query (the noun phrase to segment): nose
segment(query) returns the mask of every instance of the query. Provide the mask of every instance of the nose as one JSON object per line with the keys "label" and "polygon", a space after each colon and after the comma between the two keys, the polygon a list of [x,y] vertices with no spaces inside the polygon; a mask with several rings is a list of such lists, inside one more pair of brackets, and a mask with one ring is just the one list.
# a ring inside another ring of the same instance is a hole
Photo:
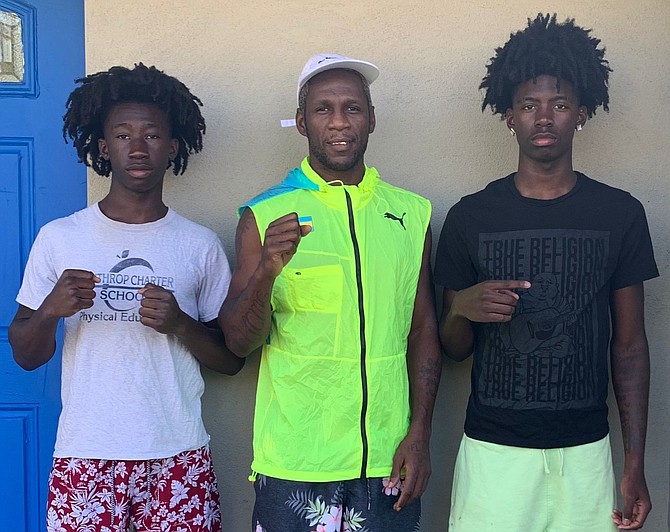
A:
{"label": "nose", "polygon": [[331,115],[329,124],[330,128],[334,129],[339,130],[345,129],[349,127],[349,119],[344,110],[334,110]]}
{"label": "nose", "polygon": [[143,137],[136,137],[131,140],[130,146],[129,157],[134,158],[144,158],[148,157],[147,142]]}
{"label": "nose", "polygon": [[545,106],[538,106],[535,117],[535,122],[536,126],[541,127],[545,127],[553,125],[553,109],[551,105]]}

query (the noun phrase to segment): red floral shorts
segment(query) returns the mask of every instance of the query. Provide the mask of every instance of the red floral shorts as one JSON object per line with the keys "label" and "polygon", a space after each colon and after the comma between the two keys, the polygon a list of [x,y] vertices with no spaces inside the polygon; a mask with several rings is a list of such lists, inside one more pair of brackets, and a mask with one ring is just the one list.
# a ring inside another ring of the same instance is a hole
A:
{"label": "red floral shorts", "polygon": [[173,457],[140,461],[120,461],[72,458],[55,458],[49,481],[47,516],[47,532],[126,532],[132,522],[137,531],[205,532],[221,532],[221,519],[216,477],[213,469],[209,448],[205,446],[199,449],[183,452]]}

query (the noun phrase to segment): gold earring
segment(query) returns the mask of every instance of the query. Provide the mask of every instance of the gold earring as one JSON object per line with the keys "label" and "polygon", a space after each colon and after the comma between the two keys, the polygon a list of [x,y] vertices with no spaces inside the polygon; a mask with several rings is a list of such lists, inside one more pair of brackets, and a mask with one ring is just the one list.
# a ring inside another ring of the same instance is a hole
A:
{"label": "gold earring", "polygon": [[509,130],[510,135],[513,137],[516,135],[516,130],[515,132],[514,128],[510,127]]}

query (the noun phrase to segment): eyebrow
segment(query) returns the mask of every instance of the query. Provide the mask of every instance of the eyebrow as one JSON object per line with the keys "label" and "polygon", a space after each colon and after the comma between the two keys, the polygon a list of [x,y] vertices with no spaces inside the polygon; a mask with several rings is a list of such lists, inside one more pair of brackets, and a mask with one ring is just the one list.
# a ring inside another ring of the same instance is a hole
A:
{"label": "eyebrow", "polygon": [[[569,100],[570,98],[569,96],[563,93],[559,93],[549,98],[550,101],[563,100]],[[539,98],[532,96],[524,96],[522,97],[517,100],[524,101],[537,101],[540,99]]]}
{"label": "eyebrow", "polygon": [[[128,127],[130,126],[130,122],[121,122],[111,125],[112,129],[124,127]],[[144,127],[150,128],[154,127],[155,128],[160,127],[157,123],[151,122],[145,122],[140,125]]]}
{"label": "eyebrow", "polygon": [[336,104],[342,104],[346,105],[353,104],[363,104],[361,103],[367,100],[355,97],[347,97],[341,101],[339,98],[329,97],[322,97],[314,100],[311,105]]}

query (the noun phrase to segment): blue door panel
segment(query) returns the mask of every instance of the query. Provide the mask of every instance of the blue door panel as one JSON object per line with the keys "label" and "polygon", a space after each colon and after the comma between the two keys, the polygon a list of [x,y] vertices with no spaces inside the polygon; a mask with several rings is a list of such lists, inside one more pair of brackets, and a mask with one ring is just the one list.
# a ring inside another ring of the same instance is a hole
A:
{"label": "blue door panel", "polygon": [[3,530],[12,531],[22,529],[13,527],[22,523],[24,530],[43,530],[43,524],[39,521],[40,513],[35,511],[39,504],[39,485],[33,480],[39,476],[39,471],[37,466],[39,458],[39,450],[37,446],[37,406],[16,404],[8,408],[4,407],[0,408],[0,432],[5,440],[4,444],[8,450],[7,463],[12,466],[0,469],[0,485],[12,487],[4,492],[3,503],[3,518],[9,526]]}
{"label": "blue door panel", "polygon": [[59,334],[57,352],[49,363],[31,372],[23,371],[13,360],[8,340],[8,327],[17,307],[15,299],[32,242],[39,228],[52,219],[70,214],[86,205],[86,174],[84,166],[78,163],[73,147],[64,143],[61,133],[65,102],[76,78],[84,76],[84,0],[0,0],[0,11],[16,14],[19,18],[24,56],[23,80],[0,82],[0,249],[0,400],[0,532],[34,532],[46,530],[46,495],[60,404],[60,379],[61,363]]}
{"label": "blue door panel", "polygon": [[0,226],[2,230],[1,243],[4,257],[0,263],[0,302],[0,331],[10,322],[15,310],[14,306],[4,302],[13,302],[16,295],[16,287],[19,285],[29,246],[34,234],[32,191],[33,144],[30,139],[0,139]]}

